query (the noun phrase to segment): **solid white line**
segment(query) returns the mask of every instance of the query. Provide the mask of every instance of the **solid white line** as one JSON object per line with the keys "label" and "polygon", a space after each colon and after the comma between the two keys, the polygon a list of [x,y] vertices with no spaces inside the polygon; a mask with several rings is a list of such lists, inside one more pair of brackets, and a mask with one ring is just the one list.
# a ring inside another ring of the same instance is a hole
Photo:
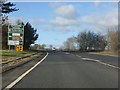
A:
{"label": "solid white line", "polygon": [[47,53],[45,57],[36,64],[31,68],[20,76],[14,81],[6,87],[5,86],[5,90],[8,89],[12,88],[15,84],[16,84],[29,73],[35,68],[44,60],[46,59],[49,53]]}
{"label": "solid white line", "polygon": [[99,61],[98,62],[100,63],[104,65],[105,65],[115,68],[120,69],[120,67],[119,67],[109,64]]}
{"label": "solid white line", "polygon": [[99,60],[87,58],[83,58],[81,59],[86,60],[95,61],[101,64],[109,66],[115,68],[120,69],[120,67],[115,66],[107,63],[102,62]]}

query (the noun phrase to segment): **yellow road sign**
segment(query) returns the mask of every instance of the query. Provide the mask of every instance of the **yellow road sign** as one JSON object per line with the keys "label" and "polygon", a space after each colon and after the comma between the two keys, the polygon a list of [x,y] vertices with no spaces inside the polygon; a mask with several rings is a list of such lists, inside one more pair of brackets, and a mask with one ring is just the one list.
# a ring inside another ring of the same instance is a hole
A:
{"label": "yellow road sign", "polygon": [[16,50],[17,52],[22,51],[23,51],[23,46],[16,46]]}

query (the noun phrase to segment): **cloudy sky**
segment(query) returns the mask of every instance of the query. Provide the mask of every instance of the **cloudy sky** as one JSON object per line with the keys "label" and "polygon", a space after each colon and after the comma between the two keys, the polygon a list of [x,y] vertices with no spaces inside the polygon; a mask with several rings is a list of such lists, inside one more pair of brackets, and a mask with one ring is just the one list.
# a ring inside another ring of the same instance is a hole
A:
{"label": "cloudy sky", "polygon": [[15,3],[17,8],[19,8],[19,11],[9,14],[9,18],[10,22],[14,23],[17,19],[20,19],[26,23],[26,22],[30,22],[33,26],[33,27],[37,29],[37,33],[39,34],[39,37],[37,41],[35,42],[38,44],[45,44],[49,45],[51,44],[56,47],[57,47],[61,46],[64,41],[68,38],[74,36],[75,36],[80,32],[84,31],[85,30],[89,30],[99,33],[105,34],[107,30],[108,27],[116,26],[118,23],[118,3],[116,2],[100,2],[100,0],[96,2],[54,2],[16,2],[14,0],[14,4]]}

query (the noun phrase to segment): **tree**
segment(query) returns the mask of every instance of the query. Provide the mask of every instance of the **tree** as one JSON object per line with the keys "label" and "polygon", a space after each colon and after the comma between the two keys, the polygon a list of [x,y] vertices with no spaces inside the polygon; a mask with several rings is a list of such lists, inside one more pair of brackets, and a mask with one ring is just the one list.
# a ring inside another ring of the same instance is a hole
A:
{"label": "tree", "polygon": [[2,5],[2,13],[7,14],[11,13],[12,12],[20,10],[15,7],[13,9],[13,6],[17,5],[10,2],[6,2],[4,1],[0,3],[2,3],[1,7]]}
{"label": "tree", "polygon": [[24,27],[24,23],[21,19],[17,19],[16,22],[17,25],[23,25]]}
{"label": "tree", "polygon": [[8,16],[2,14],[7,14],[8,14],[15,11],[16,11],[20,10],[15,7],[13,6],[17,5],[10,2],[6,2],[5,0],[4,0],[0,1],[0,3],[1,12],[3,13],[1,13],[2,19],[2,24],[6,24],[4,23],[8,20]]}
{"label": "tree", "polygon": [[45,49],[46,45],[44,44],[40,45],[39,43],[38,47],[40,47],[38,48],[42,50]]}
{"label": "tree", "polygon": [[46,45],[44,44],[42,44],[41,47],[43,49],[45,49]]}
{"label": "tree", "polygon": [[107,40],[104,38],[106,37],[100,34],[96,34],[94,37],[95,41],[94,39],[94,46],[93,46],[95,50],[105,50],[105,48],[107,45]]}
{"label": "tree", "polygon": [[68,51],[75,51],[76,49],[76,45],[77,45],[76,41],[76,37],[71,37],[67,39],[64,43],[64,49]]}
{"label": "tree", "polygon": [[53,50],[51,49],[53,49],[53,45],[49,45],[49,49]]}
{"label": "tree", "polygon": [[86,32],[87,31],[79,33],[77,37],[77,41],[79,45],[80,50],[85,51],[90,51],[94,49],[95,50],[104,50],[107,44],[107,43],[103,35],[94,33],[90,31]]}
{"label": "tree", "polygon": [[120,40],[118,36],[120,33],[120,32],[117,27],[110,27],[108,31],[108,35],[109,47],[111,51],[116,52],[120,50]]}
{"label": "tree", "polygon": [[69,51],[70,49],[70,45],[68,41],[67,40],[62,44],[64,44],[63,47],[64,50]]}
{"label": "tree", "polygon": [[24,48],[25,50],[29,49],[30,45],[33,44],[34,44],[38,37],[38,34],[36,34],[37,30],[33,28],[29,22],[28,21],[24,27]]}
{"label": "tree", "polygon": [[87,35],[86,37],[87,33],[86,32],[82,32],[78,34],[77,39],[79,45],[79,49],[82,50],[87,50]]}
{"label": "tree", "polygon": [[7,23],[8,19],[8,16],[5,15],[8,14],[11,12],[17,11],[19,10],[15,8],[17,7],[14,8],[12,7],[16,5],[10,2],[6,2],[5,0],[1,0],[0,3],[0,15],[1,19],[2,23],[1,21],[2,27],[2,32],[1,30],[2,34],[1,37],[2,35],[2,49],[7,49],[8,48],[7,44],[8,30],[8,21]]}
{"label": "tree", "polygon": [[8,30],[8,24],[7,26],[6,24],[2,26],[2,49],[7,49],[8,47],[7,42],[8,44],[8,32],[7,34]]}

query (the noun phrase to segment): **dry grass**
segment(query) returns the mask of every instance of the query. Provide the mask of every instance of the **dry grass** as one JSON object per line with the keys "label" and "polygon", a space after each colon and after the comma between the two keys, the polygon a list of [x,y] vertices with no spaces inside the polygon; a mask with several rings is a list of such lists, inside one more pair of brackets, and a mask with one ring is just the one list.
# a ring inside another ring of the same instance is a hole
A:
{"label": "dry grass", "polygon": [[103,51],[99,52],[94,52],[97,54],[109,55],[114,56],[118,56],[120,53],[111,51]]}
{"label": "dry grass", "polygon": [[19,52],[18,52],[6,50],[2,50],[1,52],[0,50],[1,55],[0,56],[2,56],[2,62],[7,62],[12,61],[19,57],[27,56],[32,54],[36,52],[27,51]]}
{"label": "dry grass", "polygon": [[107,51],[102,51],[104,52],[100,52],[98,53],[105,54],[115,55],[119,55],[118,54],[117,52]]}

